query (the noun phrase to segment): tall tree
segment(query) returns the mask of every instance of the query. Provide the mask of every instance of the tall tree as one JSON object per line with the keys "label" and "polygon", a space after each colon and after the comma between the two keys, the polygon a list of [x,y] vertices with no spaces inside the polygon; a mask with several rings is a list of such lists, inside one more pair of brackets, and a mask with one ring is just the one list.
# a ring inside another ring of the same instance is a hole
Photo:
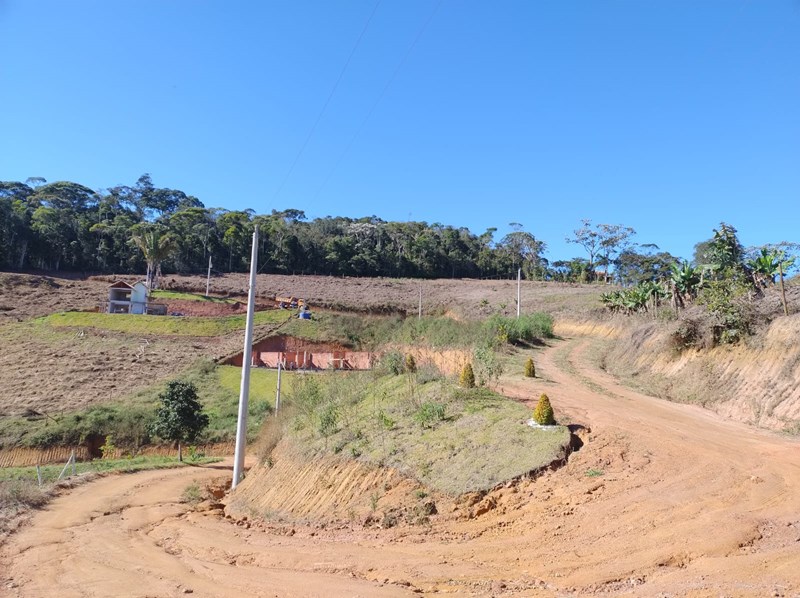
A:
{"label": "tall tree", "polygon": [[569,242],[581,245],[589,255],[589,265],[592,278],[596,278],[597,257],[604,266],[604,278],[608,281],[608,271],[609,267],[620,253],[629,247],[631,237],[636,234],[633,228],[617,224],[598,224],[593,226],[590,219],[583,219],[581,227],[573,231],[573,237],[565,239]]}
{"label": "tall tree", "polygon": [[620,253],[629,247],[631,237],[637,233],[633,228],[617,224],[598,224],[597,229],[601,254],[605,266],[604,277],[607,282],[609,267],[615,260]]}
{"label": "tall tree", "polygon": [[524,274],[526,279],[536,278],[541,271],[542,263],[542,254],[545,248],[545,244],[535,238],[533,234],[523,230],[519,225],[515,230],[508,234],[501,240],[499,247],[506,252],[512,264],[512,267],[515,273],[517,267],[521,268]]}
{"label": "tall tree", "polygon": [[601,249],[601,239],[599,234],[595,227],[593,227],[590,219],[581,219],[582,226],[573,231],[573,237],[567,237],[565,241],[582,246],[589,256],[588,263],[588,267],[590,280],[595,279],[595,261]]}

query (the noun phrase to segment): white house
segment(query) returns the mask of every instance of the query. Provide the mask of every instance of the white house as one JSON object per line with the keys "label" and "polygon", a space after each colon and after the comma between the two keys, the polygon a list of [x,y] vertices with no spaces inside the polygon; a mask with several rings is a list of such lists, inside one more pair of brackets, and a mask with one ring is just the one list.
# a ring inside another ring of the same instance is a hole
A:
{"label": "white house", "polygon": [[119,313],[142,314],[147,312],[148,291],[146,284],[142,281],[136,283],[132,286],[122,281],[117,281],[109,287],[108,306],[108,313]]}

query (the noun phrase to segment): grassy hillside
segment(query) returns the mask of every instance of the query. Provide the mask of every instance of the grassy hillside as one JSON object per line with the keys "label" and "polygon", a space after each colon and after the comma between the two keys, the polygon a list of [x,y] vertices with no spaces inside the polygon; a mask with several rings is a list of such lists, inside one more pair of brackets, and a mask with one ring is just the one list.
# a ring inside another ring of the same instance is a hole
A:
{"label": "grassy hillside", "polygon": [[[170,335],[204,337],[219,336],[245,328],[246,315],[238,315],[219,317],[182,317],[82,312],[64,312],[50,315],[40,319],[43,324],[57,328],[69,327],[76,328],[93,328],[139,335]],[[272,310],[254,313],[254,326],[284,323],[290,317],[286,311]]]}
{"label": "grassy hillside", "polygon": [[[394,468],[419,480],[432,489],[452,494],[488,489],[504,481],[536,470],[564,457],[570,440],[570,433],[565,427],[555,426],[549,429],[535,429],[524,424],[531,414],[522,405],[483,388],[461,389],[451,380],[427,372],[396,375],[378,372],[362,373],[333,373],[296,379],[287,406],[294,414],[289,427],[288,437],[308,461],[327,454]],[[273,420],[267,423],[266,436],[274,435],[278,423]],[[262,453],[263,459],[269,460],[269,446]]]}
{"label": "grassy hillside", "polygon": [[524,314],[520,319],[507,317],[496,314],[484,319],[459,320],[442,316],[414,317],[358,315],[343,313],[324,312],[314,316],[314,320],[291,319],[281,327],[281,334],[322,342],[337,342],[356,349],[375,350],[383,346],[394,344],[419,345],[441,348],[465,348],[488,343],[495,344],[514,343],[552,337],[553,318],[543,313]]}
{"label": "grassy hillside", "polygon": [[157,289],[150,292],[150,298],[155,301],[179,300],[186,301],[194,301],[216,303],[227,303],[231,304],[237,302],[237,300],[228,298],[209,296],[202,294]]}
{"label": "grassy hillside", "polygon": [[[124,401],[113,401],[46,417],[8,417],[0,419],[0,448],[25,447],[67,446],[81,444],[90,436],[113,436],[115,444],[128,450],[148,443],[151,439],[148,429],[154,417],[158,394],[163,390],[165,383],[157,383],[129,396]],[[195,383],[203,406],[210,419],[209,426],[197,444],[229,441],[235,438],[240,384],[241,369],[230,366],[218,366],[206,360],[200,360],[177,378]],[[253,437],[266,417],[272,412],[278,372],[258,368],[251,371],[251,387],[249,407],[248,436]],[[281,387],[291,390],[294,373],[285,372]]]}

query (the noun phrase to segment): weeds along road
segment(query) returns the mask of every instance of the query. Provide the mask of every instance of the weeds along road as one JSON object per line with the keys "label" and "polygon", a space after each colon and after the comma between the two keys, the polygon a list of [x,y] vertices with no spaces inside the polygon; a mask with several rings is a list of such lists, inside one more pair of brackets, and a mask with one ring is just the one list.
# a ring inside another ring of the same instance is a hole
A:
{"label": "weeds along road", "polygon": [[463,517],[442,503],[431,526],[403,526],[383,531],[344,524],[323,529],[313,524],[271,522],[249,528],[228,522],[215,511],[195,511],[178,501],[186,485],[220,476],[220,468],[188,468],[103,478],[56,499],[0,551],[0,592],[12,596],[178,596],[190,591],[197,596],[403,596],[451,592],[470,595],[581,596],[590,594],[653,596],[800,596],[800,446],[796,441],[724,420],[699,408],[668,403],[624,388],[592,364],[593,338],[577,337],[558,341],[536,356],[539,379],[525,380],[515,373],[500,380],[504,393],[534,403],[540,392],[548,392],[558,416],[592,428],[583,435],[585,444],[564,467],[534,480],[523,480],[491,492],[491,510],[475,518]]}

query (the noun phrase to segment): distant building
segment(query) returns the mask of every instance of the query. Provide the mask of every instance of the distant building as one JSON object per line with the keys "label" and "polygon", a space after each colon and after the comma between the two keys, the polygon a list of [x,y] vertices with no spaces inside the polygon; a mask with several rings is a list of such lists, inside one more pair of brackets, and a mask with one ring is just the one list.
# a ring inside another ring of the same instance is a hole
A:
{"label": "distant building", "polygon": [[122,314],[137,314],[166,315],[167,307],[165,304],[149,302],[149,292],[144,280],[131,285],[122,281],[117,281],[109,287],[108,300],[104,309],[107,313]]}
{"label": "distant building", "polygon": [[148,289],[143,281],[138,282],[133,285],[118,280],[109,287],[108,303],[107,313],[116,313],[144,314],[147,310]]}

